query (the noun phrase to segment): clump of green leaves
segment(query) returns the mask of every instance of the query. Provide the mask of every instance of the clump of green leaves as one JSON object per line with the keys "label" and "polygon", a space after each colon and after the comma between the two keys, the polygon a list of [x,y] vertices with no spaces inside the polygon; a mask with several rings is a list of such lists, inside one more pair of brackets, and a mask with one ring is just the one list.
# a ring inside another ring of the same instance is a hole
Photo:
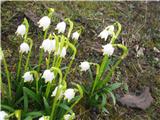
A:
{"label": "clump of green leaves", "polygon": [[[86,84],[82,85],[85,95],[86,102],[85,100],[86,105],[92,108],[96,108],[95,107],[102,110],[103,111],[107,111],[106,107],[107,99],[110,95],[111,97],[115,106],[116,100],[113,91],[121,86],[121,83],[117,82],[113,83],[114,82],[111,82],[114,72],[123,59],[125,58],[128,53],[128,51],[127,47],[121,44],[116,44],[115,41],[119,35],[121,30],[121,24],[117,22],[105,28],[99,35],[100,38],[107,40],[107,39],[109,35],[111,36],[111,40],[109,44],[104,45],[102,51],[104,56],[102,60],[101,64],[84,61],[85,62],[81,62],[80,69],[81,67],[81,71],[88,71],[89,73],[89,79],[88,84]],[[113,62],[112,56],[113,53],[115,48],[120,48],[122,51],[122,55],[117,58],[117,61]],[[96,67],[96,74],[92,73],[91,65],[97,66]],[[116,30],[114,30],[115,26],[117,28],[117,32],[113,32]]]}
{"label": "clump of green leaves", "polygon": [[[8,66],[3,53],[2,49],[0,47],[0,60],[2,60],[5,71],[3,78],[7,78],[8,88],[6,89],[3,87],[6,83],[2,83],[2,79],[0,79],[2,94],[2,103],[1,107],[3,111],[0,114],[3,114],[3,119],[15,119],[22,120],[20,119],[27,120],[37,119],[44,120],[59,120],[63,119],[67,120],[71,120],[75,118],[75,114],[72,109],[80,100],[83,96],[83,92],[81,86],[74,83],[71,85],[75,88],[68,88],[66,79],[68,74],[76,55],[77,51],[75,46],[76,42],[71,43],[70,39],[74,24],[69,18],[66,19],[62,22],[58,23],[56,29],[58,30],[58,34],[56,34],[56,31],[53,33],[48,33],[52,19],[54,11],[55,10],[50,7],[48,15],[41,18],[38,23],[39,27],[43,28],[44,33],[42,45],[40,47],[38,65],[31,67],[30,59],[32,51],[33,44],[33,40],[28,36],[29,28],[29,23],[25,17],[22,24],[18,26],[16,34],[22,38],[23,38],[23,42],[20,46],[19,57],[19,61],[17,67],[16,75],[14,75],[8,70]],[[67,56],[71,59],[68,65],[62,67],[62,60],[66,58]],[[78,40],[81,30],[78,30],[78,32],[72,34],[73,41]],[[66,24],[69,24],[69,29],[66,37],[65,34]],[[41,68],[42,64],[46,66],[45,70]],[[44,53],[48,54],[44,61]],[[26,57],[25,65],[23,67],[24,58]],[[60,69],[63,67],[64,69]]]}

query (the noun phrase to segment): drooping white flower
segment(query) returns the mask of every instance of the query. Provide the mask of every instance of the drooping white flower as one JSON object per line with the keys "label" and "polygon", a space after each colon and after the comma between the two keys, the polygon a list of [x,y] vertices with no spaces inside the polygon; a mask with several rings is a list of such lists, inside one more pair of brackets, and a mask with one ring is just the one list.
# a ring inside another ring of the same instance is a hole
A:
{"label": "drooping white flower", "polygon": [[63,20],[63,22],[58,23],[55,29],[58,30],[58,33],[64,33],[66,28],[66,24]]}
{"label": "drooping white flower", "polygon": [[24,82],[28,82],[33,81],[33,76],[30,72],[26,72],[23,76],[24,80]]}
{"label": "drooping white flower", "polygon": [[107,44],[101,47],[103,47],[102,51],[104,56],[105,55],[111,56],[112,55],[114,51],[114,46],[113,48],[112,44]]}
{"label": "drooping white flower", "polygon": [[63,96],[63,92],[62,87],[64,86],[60,85],[59,87],[57,86],[52,93],[51,97],[52,95],[52,97],[56,96],[58,88],[61,90],[58,98],[61,98]]}
{"label": "drooping white flower", "polygon": [[108,36],[113,34],[114,30],[114,26],[112,25],[110,25],[104,29],[98,36],[99,37],[102,39],[105,39],[105,42],[107,40]]}
{"label": "drooping white flower", "polygon": [[5,118],[9,115],[4,111],[0,111],[0,120],[7,120]]}
{"label": "drooping white flower", "polygon": [[64,95],[64,99],[68,99],[68,101],[69,101],[75,97],[75,90],[71,88],[70,88],[66,90],[65,89]]}
{"label": "drooping white flower", "polygon": [[49,120],[50,117],[48,116],[43,116],[38,119],[40,120]]}
{"label": "drooping white flower", "polygon": [[107,40],[109,33],[106,29],[102,31],[98,36],[99,37],[102,39],[105,39],[105,42]]}
{"label": "drooping white flower", "polygon": [[45,83],[50,82],[51,83],[54,78],[54,72],[53,72],[50,70],[45,70],[42,76],[42,78],[46,79],[45,80]]}
{"label": "drooping white flower", "polygon": [[26,32],[26,28],[25,25],[21,24],[22,25],[19,25],[16,31],[17,36],[18,35],[21,35],[23,38],[23,36]]}
{"label": "drooping white flower", "polygon": [[46,39],[45,41],[44,39],[40,48],[43,48],[45,52],[49,52],[50,53],[55,50],[56,45],[56,41],[54,40]]}
{"label": "drooping white flower", "polygon": [[[60,50],[60,46],[58,50],[56,53],[56,55],[60,55],[60,57],[65,58],[66,52],[66,47],[63,47],[62,50]],[[59,52],[61,51],[61,53]]]}
{"label": "drooping white flower", "polygon": [[60,57],[64,58],[66,54],[66,47],[63,47],[61,53],[60,52]]}
{"label": "drooping white flower", "polygon": [[75,117],[75,113],[71,113],[73,114],[68,114],[64,115],[64,120],[73,120]]}
{"label": "drooping white flower", "polygon": [[78,66],[81,68],[81,71],[87,71],[90,67],[90,66],[89,62],[85,61],[84,62],[80,62],[82,63]]}
{"label": "drooping white flower", "polygon": [[80,35],[77,31],[72,34],[72,39],[77,40],[78,40]]}
{"label": "drooping white flower", "polygon": [[112,32],[114,32],[114,26],[112,25],[110,25],[105,28],[109,33],[111,36]]}
{"label": "drooping white flower", "polygon": [[20,52],[23,53],[28,53],[30,50],[30,48],[28,44],[24,42],[20,45]]}
{"label": "drooping white flower", "polygon": [[43,31],[44,31],[49,27],[51,23],[51,19],[47,16],[45,16],[41,18],[38,23],[39,25],[39,27],[43,27]]}

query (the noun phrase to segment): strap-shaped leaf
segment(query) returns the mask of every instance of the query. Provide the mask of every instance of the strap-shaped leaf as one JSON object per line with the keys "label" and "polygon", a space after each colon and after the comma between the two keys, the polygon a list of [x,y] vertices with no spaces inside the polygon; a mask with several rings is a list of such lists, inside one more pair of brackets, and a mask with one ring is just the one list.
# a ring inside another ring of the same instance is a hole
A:
{"label": "strap-shaped leaf", "polygon": [[46,113],[49,113],[50,107],[45,97],[43,97],[43,100]]}
{"label": "strap-shaped leaf", "polygon": [[121,83],[117,82],[112,84],[108,86],[107,85],[107,89],[110,91],[112,91],[118,88],[123,84]]}
{"label": "strap-shaped leaf", "polygon": [[32,112],[29,112],[25,114],[26,117],[29,116],[32,118],[36,118],[42,116],[44,114],[43,111],[36,111]]}
{"label": "strap-shaped leaf", "polygon": [[40,97],[35,93],[31,90],[25,87],[23,87],[23,91],[30,97],[35,101],[40,104],[41,104],[40,101]]}
{"label": "strap-shaped leaf", "polygon": [[6,110],[10,112],[14,112],[15,111],[14,108],[10,107],[11,106],[1,104],[1,108],[2,110]]}

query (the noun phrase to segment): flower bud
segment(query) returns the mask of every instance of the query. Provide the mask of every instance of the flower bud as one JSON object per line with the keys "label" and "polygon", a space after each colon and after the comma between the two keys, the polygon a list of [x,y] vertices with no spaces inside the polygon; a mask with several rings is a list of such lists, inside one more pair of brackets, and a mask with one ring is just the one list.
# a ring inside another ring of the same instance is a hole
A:
{"label": "flower bud", "polygon": [[77,31],[72,34],[72,39],[77,40],[78,40],[80,35]]}

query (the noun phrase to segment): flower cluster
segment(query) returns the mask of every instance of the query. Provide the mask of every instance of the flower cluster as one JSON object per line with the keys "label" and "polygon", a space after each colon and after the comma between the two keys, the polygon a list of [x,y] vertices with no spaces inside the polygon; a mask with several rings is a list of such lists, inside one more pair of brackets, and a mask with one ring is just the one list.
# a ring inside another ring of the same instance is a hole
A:
{"label": "flower cluster", "polygon": [[[77,52],[76,43],[77,45],[82,30],[79,30],[72,32],[74,24],[71,20],[67,18],[63,21],[57,24],[54,32],[48,33],[52,21],[52,17],[54,9],[50,8],[47,16],[43,16],[38,22],[39,28],[42,28],[44,33],[43,40],[39,50],[39,55],[38,64],[34,66],[30,64],[30,61],[33,43],[32,39],[28,37],[29,27],[29,23],[25,17],[22,24],[17,27],[16,34],[22,38],[23,38],[23,42],[20,44],[19,51],[20,52],[19,61],[17,67],[16,75],[11,78],[5,59],[3,52],[0,47],[0,62],[3,61],[8,83],[8,100],[4,99],[4,103],[8,103],[8,105],[14,104],[14,108],[7,106],[3,105],[2,108],[8,111],[0,111],[0,120],[11,119],[9,118],[26,119],[53,120],[71,120],[75,119],[75,114],[72,110],[75,105],[83,98],[81,97],[86,97],[87,103],[90,106],[95,106],[98,108],[102,107],[102,111],[106,111],[106,102],[107,94],[111,94],[111,96],[115,104],[115,99],[112,92],[113,88],[117,88],[121,85],[119,84],[109,86],[109,82],[116,68],[124,58],[127,54],[128,50],[124,45],[120,44],[115,44],[115,40],[116,40],[121,30],[121,26],[118,22],[105,28],[98,36],[105,40],[105,41],[111,37],[111,42],[101,46],[104,57],[101,64],[85,61],[81,62],[79,66],[82,71],[89,72],[90,78],[91,83],[82,86],[78,84],[73,83],[68,86],[67,81],[67,76],[71,68]],[[116,47],[122,49],[123,54],[119,58],[114,64],[114,60],[110,66],[110,59],[113,55]],[[70,62],[64,65],[62,61],[67,57],[68,57]],[[96,65],[96,74],[92,73],[92,69],[91,65]],[[15,88],[15,97],[13,97],[12,92]],[[15,81],[11,84],[11,79],[15,77]],[[118,26],[116,30],[119,30],[115,33],[115,28],[116,24]],[[26,60],[25,64],[21,63]],[[12,85],[15,87],[12,90]],[[22,69],[24,64],[24,70]],[[23,56],[25,58],[23,61]]]}

